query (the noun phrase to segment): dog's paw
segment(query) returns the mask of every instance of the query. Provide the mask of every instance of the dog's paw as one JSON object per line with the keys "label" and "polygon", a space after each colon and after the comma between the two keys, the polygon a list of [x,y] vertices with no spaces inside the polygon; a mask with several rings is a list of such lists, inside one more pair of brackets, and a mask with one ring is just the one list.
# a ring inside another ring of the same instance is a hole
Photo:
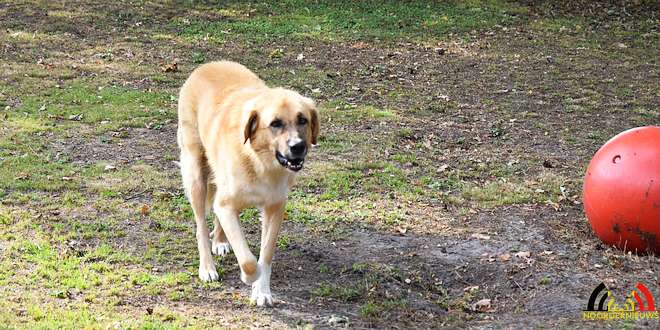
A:
{"label": "dog's paw", "polygon": [[215,281],[219,280],[219,275],[216,270],[215,266],[213,264],[209,264],[205,265],[204,264],[200,264],[199,271],[199,277],[202,281],[206,282]]}
{"label": "dog's paw", "polygon": [[212,246],[211,250],[214,255],[224,256],[230,252],[231,251],[231,247],[229,243],[225,242],[216,242],[215,240],[211,240]]}
{"label": "dog's paw", "polygon": [[254,283],[253,282],[250,303],[255,304],[260,307],[266,307],[273,306],[273,300],[271,292],[268,286],[261,285],[260,281],[258,281]]}

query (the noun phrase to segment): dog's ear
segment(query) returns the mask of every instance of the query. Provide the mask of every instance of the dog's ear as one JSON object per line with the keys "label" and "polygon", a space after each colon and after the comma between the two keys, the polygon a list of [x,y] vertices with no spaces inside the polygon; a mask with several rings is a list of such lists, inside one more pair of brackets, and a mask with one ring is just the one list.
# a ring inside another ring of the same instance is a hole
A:
{"label": "dog's ear", "polygon": [[312,145],[316,145],[320,129],[319,123],[318,112],[316,108],[312,108],[310,111],[311,113],[311,118],[310,122],[311,124],[312,136],[311,141]]}
{"label": "dog's ear", "polygon": [[319,122],[318,111],[315,102],[311,99],[303,96],[303,102],[308,109],[310,113],[310,118],[311,140],[311,144],[316,145],[320,129]]}
{"label": "dog's ear", "polygon": [[245,125],[244,130],[244,144],[250,139],[252,138],[258,127],[258,123],[259,119],[257,111],[254,111],[254,110],[250,112],[247,122]]}

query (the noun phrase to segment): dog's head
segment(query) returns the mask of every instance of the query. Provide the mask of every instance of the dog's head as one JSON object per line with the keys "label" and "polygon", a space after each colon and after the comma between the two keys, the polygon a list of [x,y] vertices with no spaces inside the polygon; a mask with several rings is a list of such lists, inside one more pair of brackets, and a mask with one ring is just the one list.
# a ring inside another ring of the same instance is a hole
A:
{"label": "dog's head", "polygon": [[244,143],[249,143],[262,160],[270,162],[275,166],[281,166],[291,171],[296,172],[302,169],[309,148],[317,143],[317,139],[319,132],[319,122],[318,115],[314,101],[291,90],[278,88],[267,91],[246,103],[244,125]]}

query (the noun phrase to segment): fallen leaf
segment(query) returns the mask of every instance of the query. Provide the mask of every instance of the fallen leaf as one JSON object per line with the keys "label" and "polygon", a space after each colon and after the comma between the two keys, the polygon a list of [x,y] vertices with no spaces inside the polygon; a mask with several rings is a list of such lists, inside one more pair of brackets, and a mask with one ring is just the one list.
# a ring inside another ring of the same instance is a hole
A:
{"label": "fallen leaf", "polygon": [[423,143],[424,147],[430,150],[432,149],[431,139],[425,139]]}
{"label": "fallen leaf", "polygon": [[493,312],[494,310],[491,305],[491,299],[481,299],[471,306],[471,310],[478,312]]}
{"label": "fallen leaf", "polygon": [[473,292],[479,289],[479,286],[469,286],[465,288],[462,290],[465,292]]}
{"label": "fallen leaf", "polygon": [[511,255],[507,253],[499,256],[500,261],[501,261],[505,262],[510,260],[511,256]]}
{"label": "fallen leaf", "polygon": [[176,62],[172,62],[172,63],[161,66],[161,71],[164,72],[174,72],[178,71],[178,65]]}
{"label": "fallen leaf", "polygon": [[528,251],[520,251],[515,254],[516,257],[521,258],[529,258],[531,255],[532,254]]}
{"label": "fallen leaf", "polygon": [[478,233],[475,233],[470,236],[473,238],[475,238],[485,240],[489,240],[490,238],[490,236]]}
{"label": "fallen leaf", "polygon": [[369,46],[365,43],[363,42],[359,42],[351,46],[351,48],[358,49],[363,49],[368,47]]}
{"label": "fallen leaf", "polygon": [[145,204],[142,206],[140,211],[143,216],[145,216],[149,215],[150,209],[149,211],[149,206]]}
{"label": "fallen leaf", "polygon": [[449,166],[448,164],[445,164],[441,165],[441,166],[437,168],[436,172],[440,173],[445,171]]}
{"label": "fallen leaf", "polygon": [[546,205],[550,205],[555,211],[559,211],[560,207],[561,206],[557,203],[550,200],[547,200],[546,203]]}

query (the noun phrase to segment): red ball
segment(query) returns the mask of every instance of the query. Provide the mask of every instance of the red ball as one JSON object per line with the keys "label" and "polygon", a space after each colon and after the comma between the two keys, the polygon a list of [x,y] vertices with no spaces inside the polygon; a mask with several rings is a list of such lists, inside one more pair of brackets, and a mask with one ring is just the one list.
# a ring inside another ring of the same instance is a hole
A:
{"label": "red ball", "polygon": [[660,253],[660,127],[648,126],[631,129],[621,133],[608,141],[598,150],[589,164],[585,177],[583,188],[583,196],[584,210],[594,232],[604,242],[624,250],[640,253]]}

